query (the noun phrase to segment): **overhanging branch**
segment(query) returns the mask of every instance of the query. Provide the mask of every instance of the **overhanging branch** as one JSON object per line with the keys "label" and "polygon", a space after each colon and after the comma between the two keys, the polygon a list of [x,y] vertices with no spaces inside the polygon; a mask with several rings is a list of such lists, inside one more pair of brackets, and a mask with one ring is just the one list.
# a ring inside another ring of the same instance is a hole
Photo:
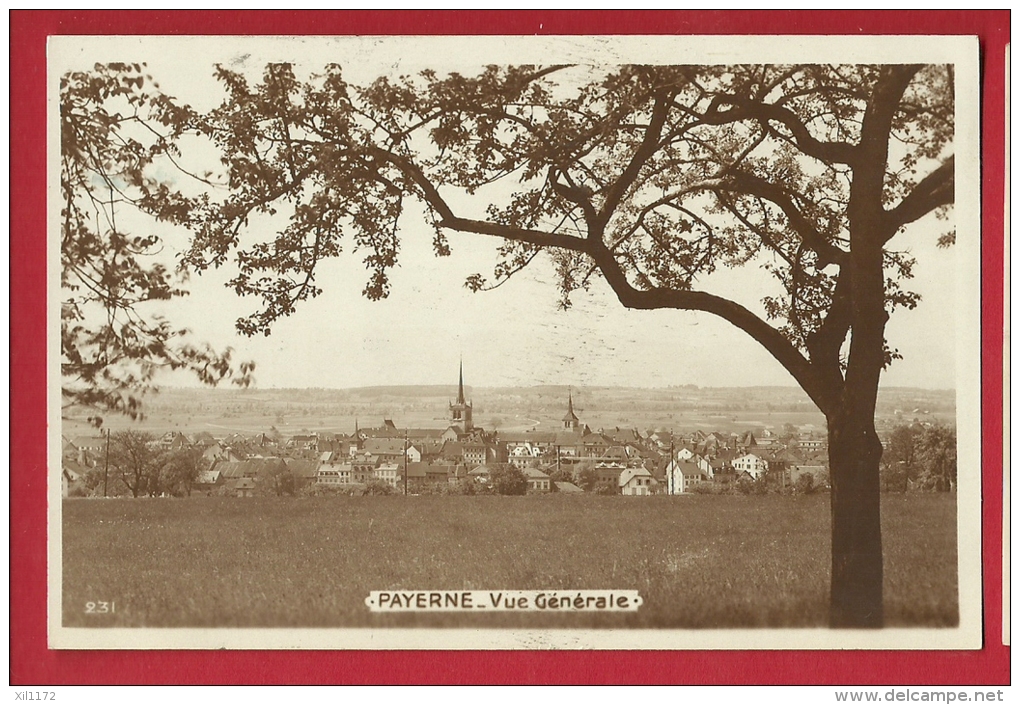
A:
{"label": "overhanging branch", "polygon": [[589,253],[622,304],[628,308],[648,310],[666,308],[707,312],[722,318],[746,333],[767,350],[798,382],[823,412],[830,407],[833,401],[827,392],[818,382],[811,364],[803,354],[778,331],[752,312],[734,301],[705,292],[655,288],[644,290],[637,289],[631,284],[610,250],[599,242]]}
{"label": "overhanging branch", "polygon": [[914,188],[896,207],[885,213],[890,227],[890,233],[894,233],[897,229],[918,219],[939,207],[953,203],[955,196],[955,155],[949,157],[946,161],[920,182]]}

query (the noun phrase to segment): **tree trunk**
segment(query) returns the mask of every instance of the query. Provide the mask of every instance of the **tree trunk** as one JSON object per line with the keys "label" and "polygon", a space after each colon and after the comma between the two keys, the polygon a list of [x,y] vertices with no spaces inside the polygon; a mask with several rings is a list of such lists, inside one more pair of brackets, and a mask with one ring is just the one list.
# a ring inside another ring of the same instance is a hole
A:
{"label": "tree trunk", "polygon": [[828,424],[830,476],[831,485],[832,561],[830,607],[830,626],[836,628],[877,628],[883,626],[883,566],[880,515],[880,479],[879,466],[882,448],[874,427],[874,418],[851,413],[830,417]]}

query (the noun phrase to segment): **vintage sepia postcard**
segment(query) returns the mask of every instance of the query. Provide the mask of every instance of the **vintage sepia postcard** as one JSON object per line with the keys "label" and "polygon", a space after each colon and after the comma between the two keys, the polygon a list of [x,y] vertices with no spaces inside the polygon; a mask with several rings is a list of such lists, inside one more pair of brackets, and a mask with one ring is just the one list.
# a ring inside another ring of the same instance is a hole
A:
{"label": "vintage sepia postcard", "polygon": [[980,152],[978,44],[975,37],[461,36],[379,37],[59,36],[47,44],[49,429],[48,638],[53,649],[978,649],[982,645]]}

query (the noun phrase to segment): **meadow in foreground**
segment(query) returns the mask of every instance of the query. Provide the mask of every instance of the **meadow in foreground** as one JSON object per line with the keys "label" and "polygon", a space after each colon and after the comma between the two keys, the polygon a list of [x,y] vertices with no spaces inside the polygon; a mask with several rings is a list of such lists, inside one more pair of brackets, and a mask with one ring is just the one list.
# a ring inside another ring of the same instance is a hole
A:
{"label": "meadow in foreground", "polygon": [[[319,627],[425,626],[611,628],[821,627],[826,625],[829,564],[829,515],[828,496],[550,496],[303,497],[71,500],[63,502],[63,622],[64,626],[231,627]],[[955,495],[943,494],[883,495],[886,624],[890,626],[952,626],[958,621]],[[636,613],[505,613],[373,614],[363,604],[369,590],[476,589],[576,590],[584,589],[638,589],[645,603]],[[114,602],[114,613],[86,614],[86,602]]]}

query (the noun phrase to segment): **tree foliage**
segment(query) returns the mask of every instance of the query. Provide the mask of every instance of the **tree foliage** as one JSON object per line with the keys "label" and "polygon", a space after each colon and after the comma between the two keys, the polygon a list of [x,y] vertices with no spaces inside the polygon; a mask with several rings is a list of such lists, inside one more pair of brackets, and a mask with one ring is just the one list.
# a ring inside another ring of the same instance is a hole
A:
{"label": "tree foliage", "polygon": [[955,429],[943,426],[932,426],[924,430],[918,439],[917,448],[917,461],[922,469],[919,475],[920,484],[922,488],[938,491],[954,491],[957,485],[957,441]]}
{"label": "tree foliage", "polygon": [[891,434],[888,455],[883,460],[884,466],[883,471],[887,477],[887,489],[905,490],[910,487],[927,491],[951,491],[956,489],[957,479],[957,441],[955,429],[942,425],[923,426],[919,425],[900,425]]}
{"label": "tree foliage", "polygon": [[129,430],[110,434],[110,467],[111,475],[120,481],[135,498],[152,493],[158,493],[158,478],[160,466],[160,454],[154,434],[140,431]]}
{"label": "tree foliage", "polygon": [[390,483],[378,478],[371,478],[367,483],[365,487],[365,493],[368,495],[387,495],[396,494],[397,491]]}
{"label": "tree foliage", "polygon": [[161,475],[161,490],[175,496],[190,496],[194,485],[197,481],[205,465],[201,449],[193,448],[183,448],[178,450],[167,453],[163,462],[163,471]]}
{"label": "tree foliage", "polygon": [[[111,64],[64,75],[60,81],[61,317],[61,370],[64,407],[81,406],[140,416],[140,397],[153,388],[154,378],[160,369],[188,369],[210,385],[234,374],[230,350],[220,353],[190,341],[186,329],[176,327],[151,305],[185,295],[184,278],[174,272],[174,262],[163,254],[163,242],[153,227],[153,221],[186,222],[194,204],[160,174],[170,169],[184,175],[175,141],[194,115],[161,93],[139,65]],[[249,381],[253,366],[246,362],[238,368],[236,378],[241,384]],[[131,229],[140,214],[146,214],[141,231]]]}
{"label": "tree foliage", "polygon": [[490,477],[492,486],[496,493],[502,495],[526,495],[528,488],[528,482],[527,477],[524,472],[515,466],[511,465],[498,465],[492,467],[490,471]]}
{"label": "tree foliage", "polygon": [[586,492],[593,492],[596,488],[598,484],[598,476],[594,469],[586,466],[581,468],[576,474],[576,482],[579,487]]}

